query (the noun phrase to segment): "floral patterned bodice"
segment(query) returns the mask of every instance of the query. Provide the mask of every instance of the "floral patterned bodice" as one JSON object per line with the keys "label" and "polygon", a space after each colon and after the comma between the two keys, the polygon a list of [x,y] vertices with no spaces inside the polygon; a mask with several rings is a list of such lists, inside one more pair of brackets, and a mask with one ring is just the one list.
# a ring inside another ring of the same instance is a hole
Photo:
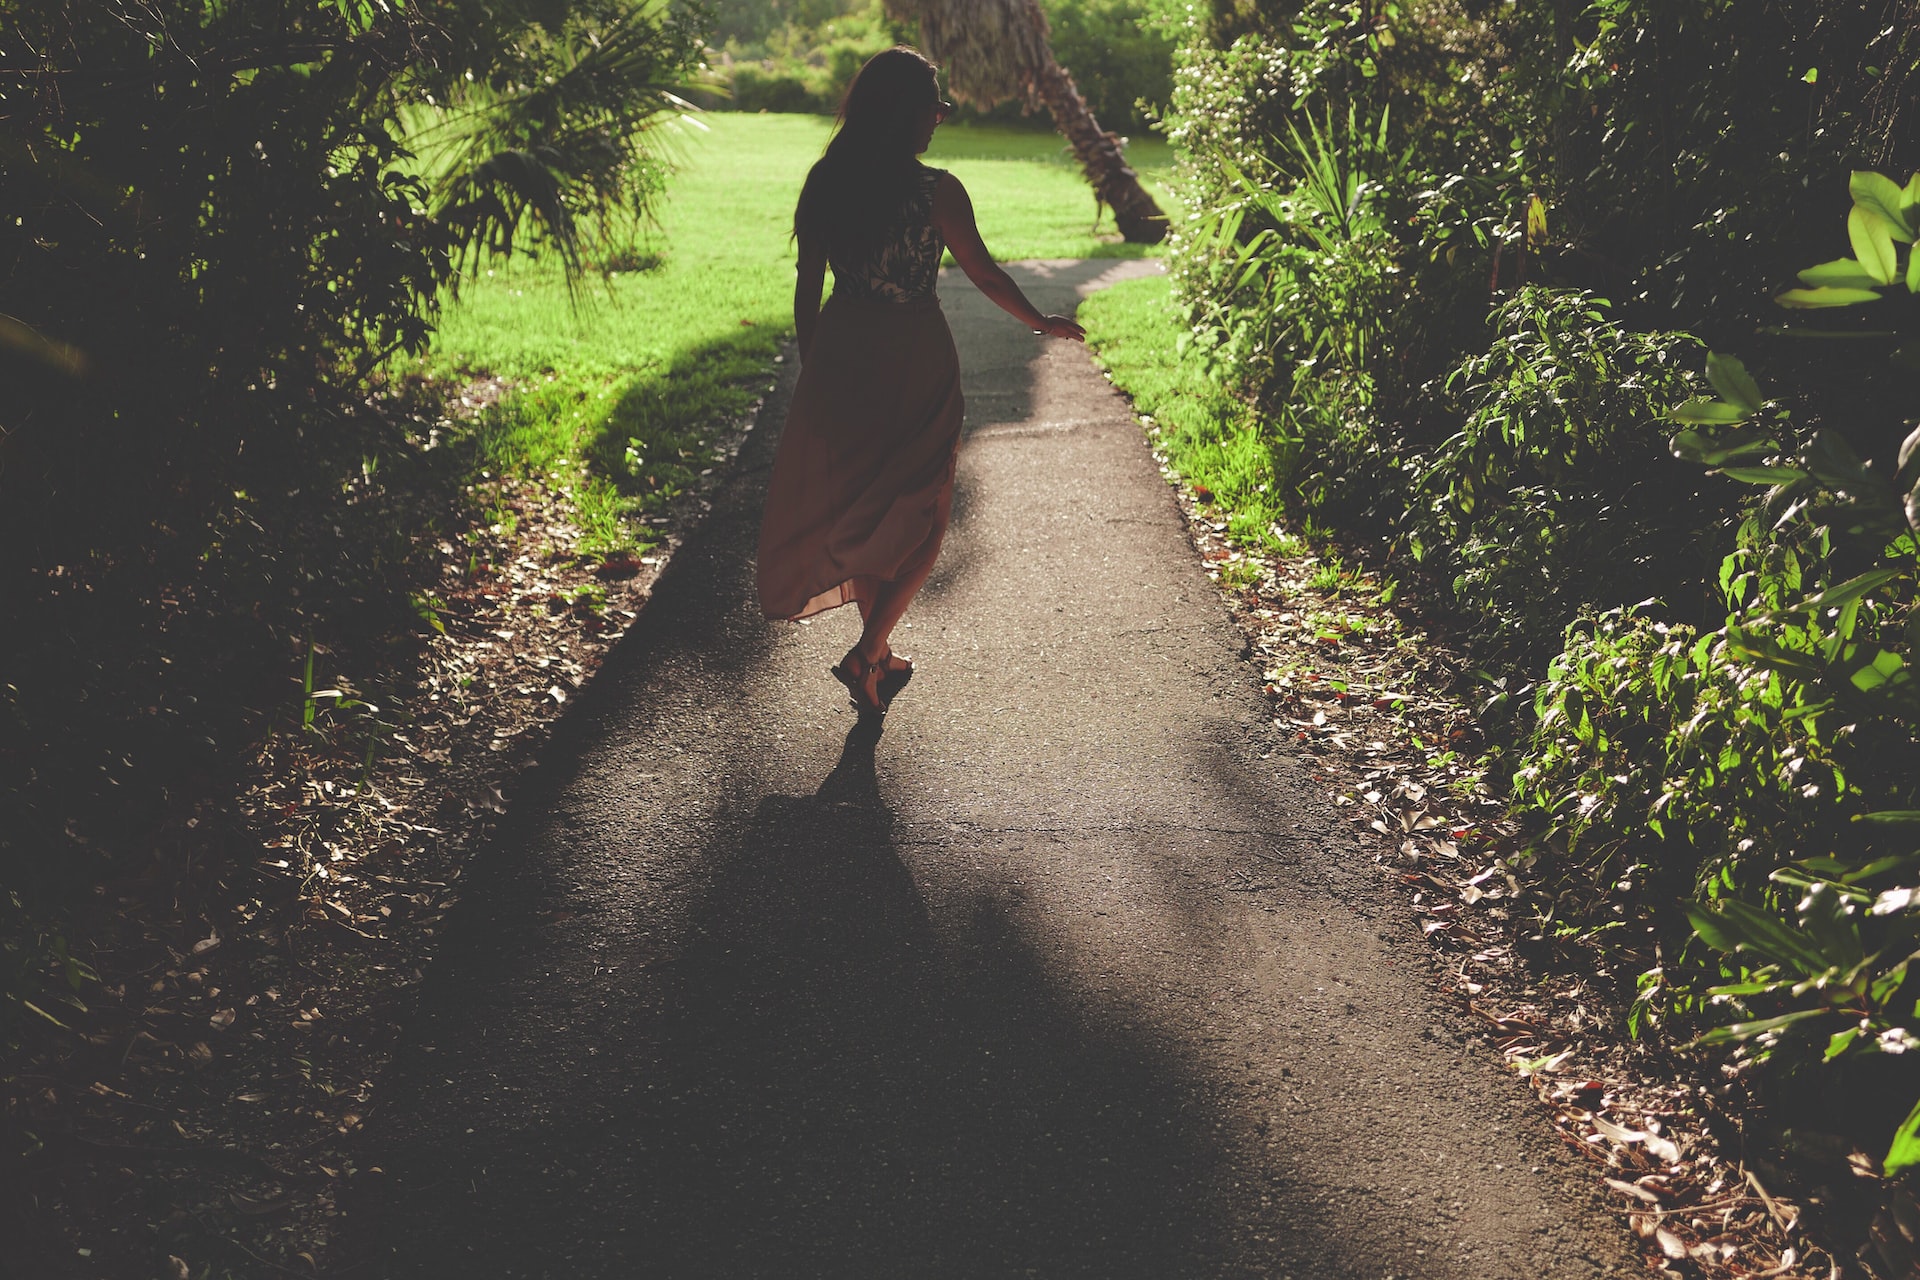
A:
{"label": "floral patterned bodice", "polygon": [[934,296],[944,243],[933,221],[934,188],[944,171],[923,167],[880,245],[857,261],[830,260],[835,279],[834,293],[857,299],[894,302],[909,302]]}

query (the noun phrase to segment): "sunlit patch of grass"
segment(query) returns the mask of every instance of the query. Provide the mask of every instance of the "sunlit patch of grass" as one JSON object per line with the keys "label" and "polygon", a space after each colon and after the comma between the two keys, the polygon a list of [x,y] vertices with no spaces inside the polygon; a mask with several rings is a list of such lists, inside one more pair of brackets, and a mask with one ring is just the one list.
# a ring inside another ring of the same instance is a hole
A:
{"label": "sunlit patch of grass", "polygon": [[1230,559],[1217,565],[1220,584],[1230,589],[1242,590],[1259,586],[1265,579],[1265,570],[1257,561],[1246,559]]}
{"label": "sunlit patch of grass", "polygon": [[1366,575],[1358,567],[1347,564],[1338,554],[1326,553],[1320,559],[1309,579],[1309,586],[1334,598],[1350,593],[1358,593],[1371,588]]}

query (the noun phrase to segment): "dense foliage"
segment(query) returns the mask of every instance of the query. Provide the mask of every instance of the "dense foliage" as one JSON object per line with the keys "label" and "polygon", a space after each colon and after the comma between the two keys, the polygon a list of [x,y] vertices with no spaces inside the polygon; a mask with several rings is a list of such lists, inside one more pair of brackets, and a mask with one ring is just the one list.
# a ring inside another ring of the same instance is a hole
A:
{"label": "dense foliage", "polygon": [[1715,510],[1698,474],[1669,464],[1661,414],[1688,394],[1697,343],[1681,333],[1630,333],[1609,317],[1607,301],[1580,290],[1525,286],[1494,308],[1490,320],[1495,337],[1487,352],[1465,357],[1444,382],[1448,403],[1461,417],[1460,429],[1409,463],[1410,490],[1404,524],[1406,544],[1416,559],[1452,572],[1452,591],[1482,651],[1522,658],[1557,645],[1566,620],[1591,602],[1658,595],[1674,599],[1691,588],[1708,566],[1690,551]]}
{"label": "dense foliage", "polygon": [[[613,0],[460,6],[362,3],[90,4],[26,0],[10,6],[0,36],[0,113],[11,217],[0,225],[0,288],[9,322],[0,375],[8,385],[0,505],[13,554],[57,564],[102,543],[102,521],[138,538],[164,495],[171,519],[191,519],[172,498],[216,501],[253,459],[277,453],[315,418],[316,405],[394,352],[424,347],[441,290],[472,255],[510,252],[527,229],[576,264],[584,235],[644,209],[660,171],[649,131],[698,54],[697,31],[657,6]],[[46,520],[81,505],[87,518]]]}
{"label": "dense foliage", "polygon": [[[872,54],[895,43],[916,41],[912,25],[890,20],[879,0],[813,0],[797,4],[741,2],[719,7],[718,44],[710,57],[727,90],[696,96],[703,105],[718,109],[832,113],[856,70]],[[1148,111],[1164,106],[1170,93],[1175,42],[1156,18],[1164,0],[1042,0],[1055,54],[1072,75],[1096,117],[1107,127],[1132,132],[1145,128]],[[1052,128],[1045,115],[1024,115],[1020,104],[1010,102],[983,114],[967,108],[962,116],[1006,123],[1028,120],[1037,128]]]}
{"label": "dense foliage", "polygon": [[[1483,714],[1546,893],[1533,936],[1614,948],[1640,963],[1635,1030],[1728,1045],[1774,1078],[1807,1070],[1872,1088],[1820,1092],[1899,1170],[1920,1156],[1918,1083],[1901,1057],[1920,1028],[1906,966],[1916,947],[1920,725],[1911,673],[1920,626],[1914,581],[1920,451],[1911,423],[1916,224],[1920,13],[1910,1],[1830,7],[1805,0],[1474,4],[1255,0],[1220,7],[1189,26],[1163,128],[1178,146],[1188,208],[1170,263],[1191,331],[1182,340],[1246,400],[1295,513],[1379,544],[1448,603],[1497,694]],[[1810,267],[1845,242],[1855,256]]]}
{"label": "dense foliage", "polygon": [[[157,646],[182,587],[306,485],[338,484],[380,425],[360,404],[383,360],[427,345],[442,296],[466,267],[525,249],[555,254],[577,279],[598,239],[625,237],[658,191],[664,164],[654,125],[678,111],[673,87],[696,72],[703,37],[690,19],[653,0],[497,0],[473,5],[367,0],[130,1],[17,0],[0,11],[0,165],[8,198],[0,238],[0,529],[8,550],[0,583],[0,819],[0,984],[14,984],[38,955],[11,917],[23,889],[97,882],[126,835],[191,795],[260,692],[248,684],[287,601],[320,594],[298,546],[250,569],[205,635],[164,638],[196,655],[191,679]],[[361,567],[361,602],[386,566]]]}

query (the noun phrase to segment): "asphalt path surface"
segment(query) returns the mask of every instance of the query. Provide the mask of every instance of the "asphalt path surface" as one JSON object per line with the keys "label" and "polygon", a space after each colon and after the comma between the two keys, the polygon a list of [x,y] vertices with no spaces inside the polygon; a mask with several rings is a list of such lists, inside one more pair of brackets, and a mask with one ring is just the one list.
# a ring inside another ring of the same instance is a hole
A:
{"label": "asphalt path surface", "polygon": [[[369,1127],[342,1240],[343,1272],[372,1277],[951,1277],[1584,1278],[1641,1271],[1628,1237],[1525,1090],[1435,993],[1427,945],[1366,852],[1268,721],[1257,680],[1128,408],[1075,344],[1034,338],[950,271],[941,286],[964,366],[967,419],[952,528],[938,568],[894,641],[920,668],[882,728],[859,723],[828,671],[858,631],[851,608],[799,625],[764,622],[752,586],[758,515],[794,360],[701,530],[676,555],[638,623],[567,717],[497,838],[478,860]],[[1017,275],[1042,310],[1069,312],[1086,292],[1156,266],[1149,262],[1020,263]]]}

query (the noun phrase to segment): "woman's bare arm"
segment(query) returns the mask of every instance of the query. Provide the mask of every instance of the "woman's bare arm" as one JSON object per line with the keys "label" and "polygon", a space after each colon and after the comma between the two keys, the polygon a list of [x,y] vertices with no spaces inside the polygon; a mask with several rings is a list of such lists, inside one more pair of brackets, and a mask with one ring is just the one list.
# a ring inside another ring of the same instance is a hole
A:
{"label": "woman's bare arm", "polygon": [[827,258],[823,247],[803,237],[800,242],[794,302],[794,318],[797,342],[803,363],[809,356],[818,319],[827,265]]}
{"label": "woman's bare arm", "polygon": [[950,174],[943,174],[935,189],[933,212],[935,224],[960,267],[979,289],[1004,310],[1038,332],[1074,340],[1084,340],[1084,329],[1070,317],[1040,314],[1014,281],[990,256],[979,235],[970,198],[961,183]]}

